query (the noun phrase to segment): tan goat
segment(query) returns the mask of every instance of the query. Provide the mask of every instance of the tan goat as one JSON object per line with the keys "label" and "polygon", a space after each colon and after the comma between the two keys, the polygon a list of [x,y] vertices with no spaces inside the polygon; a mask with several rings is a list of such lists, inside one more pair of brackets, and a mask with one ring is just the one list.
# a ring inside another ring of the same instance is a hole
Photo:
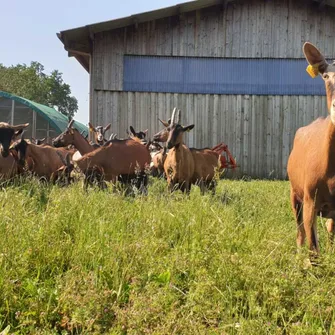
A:
{"label": "tan goat", "polygon": [[294,141],[293,148],[289,157],[287,169],[290,182],[292,207],[297,223],[297,243],[298,247],[302,246],[307,236],[308,247],[314,254],[319,252],[319,248],[317,234],[317,225],[316,216],[321,214],[323,217],[328,218],[327,225],[328,232],[332,238],[334,231],[335,207],[335,64],[327,64],[325,58],[317,48],[310,43],[306,42],[303,47],[303,51],[309,64],[307,70],[313,78],[320,74],[325,82],[329,115],[327,118],[320,118],[308,125],[297,130]]}
{"label": "tan goat", "polygon": [[[219,168],[220,164],[219,159],[219,154],[216,152],[208,148],[200,149],[194,148],[190,148],[193,157],[194,163],[194,174],[192,177],[192,184],[198,185],[202,195],[208,189],[214,193],[216,185],[215,176],[216,172]],[[171,120],[166,121],[158,120],[163,124],[165,128],[153,136],[153,140],[160,142],[166,142],[168,138],[169,134],[169,128]],[[157,162],[152,161],[155,164],[159,164],[161,160],[165,160],[163,153],[156,158],[160,160]]]}
{"label": "tan goat", "polygon": [[194,172],[194,162],[192,154],[188,147],[183,142],[183,136],[184,132],[192,130],[195,125],[191,125],[184,127],[179,124],[180,114],[179,110],[176,116],[176,109],[175,107],[171,119],[171,123],[168,128],[169,134],[167,141],[167,148],[170,149],[166,157],[164,164],[164,170],[167,178],[169,189],[172,191],[177,188],[189,194],[191,187],[192,179]]}

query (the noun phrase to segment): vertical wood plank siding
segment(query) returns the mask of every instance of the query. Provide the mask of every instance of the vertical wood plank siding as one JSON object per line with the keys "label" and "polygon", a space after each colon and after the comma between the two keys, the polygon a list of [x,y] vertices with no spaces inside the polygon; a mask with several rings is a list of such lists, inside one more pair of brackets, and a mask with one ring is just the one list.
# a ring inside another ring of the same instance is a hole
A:
{"label": "vertical wood plank siding", "polygon": [[221,142],[225,142],[235,157],[240,166],[238,175],[246,175],[258,178],[286,178],[286,165],[296,129],[303,124],[308,124],[318,116],[326,114],[326,98],[318,96],[269,96],[180,94],[146,93],[99,91],[95,96],[98,108],[95,114],[99,116],[97,123],[105,125],[110,122],[112,123],[111,132],[117,133],[120,138],[126,137],[126,131],[130,125],[142,130],[149,129],[149,138],[163,127],[157,119],[160,118],[166,120],[170,117],[173,106],[178,105],[182,112],[182,124],[186,125],[194,123],[196,128],[185,135],[187,145],[200,148],[206,146],[211,147]]}
{"label": "vertical wood plank siding", "polygon": [[319,116],[326,115],[326,102],[324,96],[257,96],[123,92],[123,54],[140,55],[257,58],[303,58],[302,45],[304,41],[312,41],[332,60],[335,56],[335,8],[328,8],[320,12],[312,1],[298,0],[241,0],[227,6],[217,6],[166,18],[101,33],[95,35],[92,67],[93,103],[92,122],[103,125],[112,122],[112,131],[123,137],[127,128],[131,125],[142,130],[148,128],[151,137],[160,127],[157,118],[167,118],[174,106],[178,106],[183,112],[183,124],[195,123],[195,129],[187,135],[187,144],[198,147],[212,146],[222,141],[226,142],[240,165],[240,173],[261,178],[286,178],[286,165],[296,129],[307,124]]}

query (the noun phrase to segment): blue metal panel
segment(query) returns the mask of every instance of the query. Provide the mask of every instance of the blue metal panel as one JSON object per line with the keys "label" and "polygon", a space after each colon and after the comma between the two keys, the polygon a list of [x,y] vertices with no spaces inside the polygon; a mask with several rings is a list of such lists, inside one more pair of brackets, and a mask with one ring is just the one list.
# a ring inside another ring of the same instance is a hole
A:
{"label": "blue metal panel", "polygon": [[320,76],[313,80],[306,72],[307,63],[305,59],[248,59],[218,58],[180,57],[128,56],[124,56],[124,78],[123,87],[125,91],[185,93],[233,94],[276,95],[325,95],[325,90],[323,82]]}

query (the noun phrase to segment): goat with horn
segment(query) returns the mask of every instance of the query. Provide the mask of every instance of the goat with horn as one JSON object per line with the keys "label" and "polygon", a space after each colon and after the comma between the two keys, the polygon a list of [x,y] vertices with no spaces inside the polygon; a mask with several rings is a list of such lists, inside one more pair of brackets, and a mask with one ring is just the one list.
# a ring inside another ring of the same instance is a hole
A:
{"label": "goat with horn", "polygon": [[183,136],[186,131],[189,131],[194,128],[194,125],[190,125],[186,127],[180,126],[180,110],[174,108],[171,119],[171,122],[168,128],[169,134],[167,141],[167,148],[170,149],[164,163],[164,170],[167,178],[169,189],[172,191],[177,188],[178,188],[184,192],[188,193],[190,192],[192,179],[194,172],[194,162],[192,154],[190,150],[183,142]]}

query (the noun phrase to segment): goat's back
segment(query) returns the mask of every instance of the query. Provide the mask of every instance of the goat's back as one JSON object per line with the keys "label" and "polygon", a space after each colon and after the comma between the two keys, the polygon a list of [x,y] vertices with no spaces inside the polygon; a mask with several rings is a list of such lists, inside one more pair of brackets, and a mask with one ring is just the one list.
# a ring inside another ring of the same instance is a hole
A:
{"label": "goat's back", "polygon": [[140,143],[133,140],[115,140],[109,144],[84,155],[78,160],[76,162],[80,169],[84,172],[88,169],[97,166],[103,168],[106,180],[112,180],[114,176],[122,175],[129,175],[134,174],[137,170],[144,171],[145,168],[150,165],[151,157],[148,149]]}

